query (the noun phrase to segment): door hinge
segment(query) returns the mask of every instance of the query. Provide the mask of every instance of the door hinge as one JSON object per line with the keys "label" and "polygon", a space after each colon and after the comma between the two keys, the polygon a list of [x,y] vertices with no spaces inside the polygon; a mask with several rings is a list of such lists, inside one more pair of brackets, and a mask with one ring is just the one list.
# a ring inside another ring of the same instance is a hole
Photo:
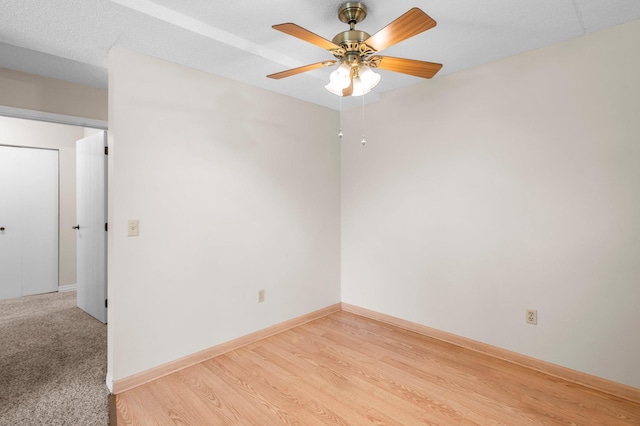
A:
{"label": "door hinge", "polygon": [[108,231],[108,223],[105,223],[105,231]]}
{"label": "door hinge", "polygon": [[105,308],[109,307],[108,306],[108,299],[105,299]]}
{"label": "door hinge", "polygon": [[104,149],[104,154],[107,155],[108,155],[108,146],[105,146]]}

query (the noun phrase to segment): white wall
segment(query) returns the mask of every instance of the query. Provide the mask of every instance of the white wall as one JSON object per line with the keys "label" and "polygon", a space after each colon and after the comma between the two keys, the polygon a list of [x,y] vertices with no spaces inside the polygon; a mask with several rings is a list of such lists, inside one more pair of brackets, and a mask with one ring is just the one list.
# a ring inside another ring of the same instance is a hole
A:
{"label": "white wall", "polygon": [[[640,388],[638,313],[640,298],[640,60],[636,43],[640,38],[640,21],[472,69],[383,95],[381,101],[366,108],[367,147],[360,147],[361,110],[356,109],[343,114],[342,178],[342,301]],[[525,325],[525,308],[538,309],[538,326]]]}
{"label": "white wall", "polygon": [[59,286],[76,285],[76,233],[72,228],[76,223],[76,187],[75,142],[83,137],[85,129],[78,127],[4,117],[0,116],[0,145],[23,146],[37,148],[57,149],[59,153],[59,221],[60,228],[59,235]]}
{"label": "white wall", "polygon": [[[335,303],[340,302],[339,145],[335,134],[339,118],[334,111],[163,61],[116,48],[110,52],[109,181],[109,375],[116,381],[125,377]],[[127,220],[139,219],[140,236],[127,238]],[[257,291],[266,289],[266,302],[257,304]]]}
{"label": "white wall", "polygon": [[108,114],[107,102],[108,98],[106,90],[74,84],[69,82],[34,75],[6,69],[0,67],[0,106],[36,111],[64,116],[73,116],[105,121]]}

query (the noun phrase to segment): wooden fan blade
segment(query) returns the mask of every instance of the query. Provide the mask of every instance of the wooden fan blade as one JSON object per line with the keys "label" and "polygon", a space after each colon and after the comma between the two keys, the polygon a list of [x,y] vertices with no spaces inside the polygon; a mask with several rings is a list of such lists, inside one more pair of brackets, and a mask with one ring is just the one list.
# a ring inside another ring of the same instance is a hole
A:
{"label": "wooden fan blade", "polygon": [[343,97],[351,96],[353,92],[354,87],[353,80],[353,76],[354,74],[353,67],[350,72],[350,85],[343,89],[342,94]]}
{"label": "wooden fan blade", "polygon": [[320,68],[326,66],[330,66],[335,64],[337,62],[334,60],[325,61],[316,63],[292,69],[287,70],[282,72],[271,74],[266,77],[274,79],[279,79],[291,76],[309,71]]}
{"label": "wooden fan blade", "polygon": [[402,73],[424,78],[431,78],[442,68],[442,64],[427,62],[416,60],[383,56],[375,56],[370,58],[371,63],[375,63],[380,60],[376,67],[377,68]]}
{"label": "wooden fan blade", "polygon": [[295,37],[313,44],[327,50],[337,49],[341,47],[332,42],[293,23],[285,23],[273,26],[271,27],[275,29],[284,33]]}
{"label": "wooden fan blade", "polygon": [[436,26],[436,22],[429,16],[419,8],[413,8],[367,39],[365,43],[376,51],[380,51],[384,49],[416,35]]}
{"label": "wooden fan blade", "polygon": [[342,94],[343,97],[347,97],[352,95],[353,91],[353,83],[351,83],[347,88],[343,89]]}

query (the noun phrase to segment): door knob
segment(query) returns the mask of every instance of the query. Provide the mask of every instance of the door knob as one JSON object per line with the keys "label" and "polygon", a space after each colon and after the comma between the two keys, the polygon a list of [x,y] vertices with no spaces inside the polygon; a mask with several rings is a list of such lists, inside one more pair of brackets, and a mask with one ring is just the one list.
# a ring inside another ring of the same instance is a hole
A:
{"label": "door knob", "polygon": [[5,231],[5,227],[0,227],[0,231]]}
{"label": "door knob", "polygon": [[71,228],[74,229],[79,230],[80,228],[80,226],[78,225],[74,226]]}

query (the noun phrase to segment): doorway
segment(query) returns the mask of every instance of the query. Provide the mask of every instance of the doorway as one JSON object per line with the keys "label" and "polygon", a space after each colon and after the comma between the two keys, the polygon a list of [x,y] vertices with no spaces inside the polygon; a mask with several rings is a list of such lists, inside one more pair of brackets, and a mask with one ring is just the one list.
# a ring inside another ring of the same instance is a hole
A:
{"label": "doorway", "polygon": [[102,130],[42,121],[0,116],[0,145],[7,145],[26,148],[37,148],[41,150],[54,150],[58,152],[59,179],[58,184],[58,214],[56,231],[58,235],[58,256],[57,261],[58,275],[57,280],[59,285],[51,291],[77,291],[77,234],[73,227],[77,225],[76,210],[76,141]]}
{"label": "doorway", "polygon": [[[0,145],[21,146],[25,149],[35,149],[58,152],[59,177],[56,178],[58,190],[58,215],[55,221],[58,238],[57,275],[55,279],[56,284],[53,293],[6,300],[0,303],[33,303],[42,300],[44,304],[37,315],[22,319],[30,326],[29,330],[15,329],[18,323],[13,321],[14,329],[8,331],[19,336],[23,334],[33,334],[33,330],[40,330],[48,339],[55,334],[45,331],[49,323],[41,314],[45,309],[56,308],[50,298],[76,301],[75,292],[78,286],[77,273],[77,232],[73,227],[77,225],[76,206],[76,174],[76,141],[103,131],[99,129],[81,127],[75,124],[69,125],[70,117],[65,117],[66,124],[52,123],[50,119],[45,121],[8,117],[0,115]],[[88,370],[79,362],[68,362],[68,369],[78,369],[79,378],[90,371],[102,376],[104,395],[97,395],[107,407],[107,389],[105,385],[106,367],[106,326],[96,321],[76,308],[72,310],[62,309],[87,320],[90,325],[99,330],[104,341],[104,347],[94,355],[103,365]],[[81,342],[86,329],[79,321],[69,321],[70,326],[61,326],[57,321],[59,332]],[[46,363],[54,377],[68,377],[70,372],[58,369],[59,363]],[[66,344],[63,348],[41,344],[40,349],[44,350],[53,349],[57,357],[61,350],[76,355],[77,351],[66,351]],[[19,358],[26,364],[37,362],[32,352],[27,352]],[[106,122],[102,122],[99,127],[106,128]]]}

